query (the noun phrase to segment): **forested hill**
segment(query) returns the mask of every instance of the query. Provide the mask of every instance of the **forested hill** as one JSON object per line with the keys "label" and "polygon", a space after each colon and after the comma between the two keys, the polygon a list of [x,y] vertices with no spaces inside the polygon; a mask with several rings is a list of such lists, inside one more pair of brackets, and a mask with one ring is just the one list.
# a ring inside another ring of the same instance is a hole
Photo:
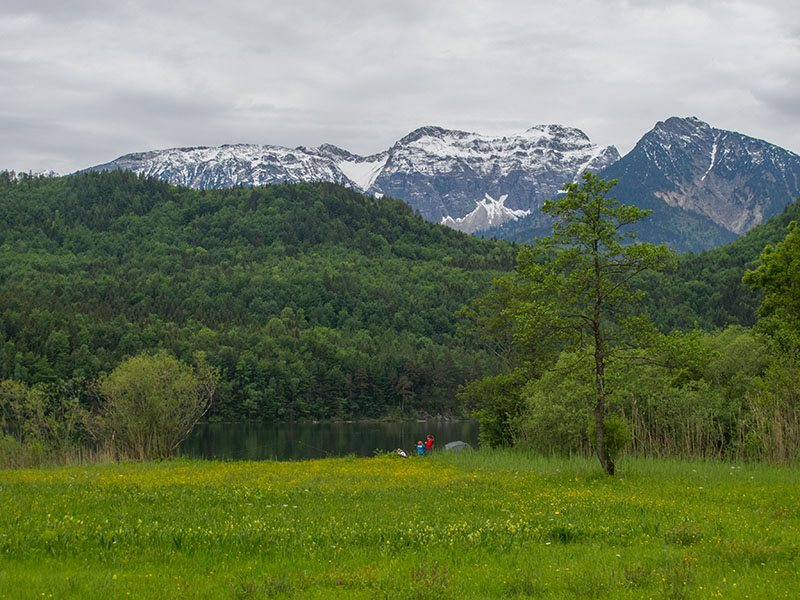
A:
{"label": "forested hill", "polygon": [[786,238],[788,225],[792,220],[800,221],[800,203],[796,202],[785,207],[783,211],[762,224],[752,228],[743,236],[728,244],[698,253],[679,254],[677,270],[667,273],[646,273],[639,282],[646,293],[644,304],[653,319],[665,332],[673,329],[688,330],[696,327],[708,331],[735,325],[751,326],[755,324],[759,305],[763,294],[750,289],[741,282],[744,273],[758,266],[761,253],[766,245],[774,245]]}
{"label": "forested hill", "polygon": [[[512,244],[481,239],[424,221],[399,199],[372,199],[333,184],[286,184],[259,188],[195,191],[119,171],[50,178],[0,173],[0,380],[12,378],[29,384],[62,382],[74,378],[89,381],[133,355],[162,347],[188,363],[199,349],[220,370],[222,381],[212,417],[228,419],[348,418],[394,414],[458,413],[456,391],[461,383],[499,371],[498,359],[458,331],[463,324],[457,310],[488,291],[494,275],[511,274],[518,249]],[[753,325],[760,297],[740,283],[745,270],[756,267],[763,246],[783,240],[789,220],[800,220],[800,205],[796,204],[731,244],[698,254],[681,254],[676,272],[645,275],[641,280],[648,312],[665,331],[698,327],[709,330],[732,324]]]}
{"label": "forested hill", "polygon": [[163,347],[188,363],[199,349],[220,369],[222,380],[212,417],[228,419],[310,418],[376,416],[396,411],[436,414],[457,411],[455,392],[463,381],[496,371],[495,358],[458,337],[458,308],[486,291],[493,276],[512,269],[517,250],[509,243],[483,240],[424,221],[401,200],[369,198],[332,184],[289,184],[249,189],[194,191],[119,171],[53,178],[0,174],[0,379],[13,378],[30,384],[94,377],[141,351]]}

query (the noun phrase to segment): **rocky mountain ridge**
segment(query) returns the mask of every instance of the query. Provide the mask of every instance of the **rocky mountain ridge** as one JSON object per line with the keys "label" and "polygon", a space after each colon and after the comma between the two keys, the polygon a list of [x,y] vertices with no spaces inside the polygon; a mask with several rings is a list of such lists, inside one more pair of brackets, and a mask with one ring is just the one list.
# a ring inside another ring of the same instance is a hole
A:
{"label": "rocky mountain ridge", "polygon": [[716,129],[695,117],[671,118],[657,124],[622,158],[613,146],[597,147],[581,130],[561,125],[539,125],[513,136],[491,136],[430,126],[412,131],[386,150],[364,157],[327,143],[315,148],[241,144],[216,147],[179,148],[130,154],[91,169],[127,169],[176,184],[199,189],[307,181],[327,181],[341,184],[370,195],[402,198],[423,217],[468,232],[528,241],[549,227],[548,219],[539,210],[544,199],[557,195],[564,183],[576,181],[584,170],[592,170],[604,178],[621,180],[614,192],[620,202],[655,210],[647,227],[655,242],[665,241],[677,249],[700,249],[727,242],[773,215],[800,196],[800,156],[775,145],[731,131]]}
{"label": "rocky mountain ridge", "polygon": [[[434,127],[422,127],[408,134],[387,150],[370,156],[359,156],[327,143],[317,148],[298,147],[294,149],[265,145],[229,145],[218,147],[179,148],[131,154],[90,169],[97,170],[124,169],[196,189],[241,186],[259,186],[279,182],[328,181],[345,185],[361,192],[379,197],[385,195],[401,198],[427,219],[439,222],[463,218],[484,204],[486,197],[506,197],[509,211],[490,211],[502,219],[538,209],[544,199],[557,192],[565,182],[575,180],[584,169],[598,170],[620,159],[615,147],[599,148],[580,130],[559,125],[539,125],[514,136],[489,136]],[[477,230],[498,224],[473,217],[468,220]]]}
{"label": "rocky mountain ridge", "polygon": [[[654,243],[664,242],[679,251],[699,251],[730,242],[754,226],[779,213],[800,196],[800,156],[770,143],[735,132],[715,128],[695,117],[680,118],[672,117],[655,125],[653,129],[644,135],[630,152],[598,173],[603,179],[620,181],[611,191],[619,202],[654,211],[652,215],[635,227],[642,240]],[[480,234],[525,242],[549,234],[549,224],[533,214],[484,231]]]}
{"label": "rocky mountain ridge", "polygon": [[694,117],[682,119],[674,117],[659,123],[639,141],[633,150],[620,162],[606,170],[620,179],[620,193],[627,195],[627,189],[641,182],[658,199],[670,206],[706,216],[737,235],[779,212],[800,194],[800,156],[772,144],[735,132],[717,129]]}

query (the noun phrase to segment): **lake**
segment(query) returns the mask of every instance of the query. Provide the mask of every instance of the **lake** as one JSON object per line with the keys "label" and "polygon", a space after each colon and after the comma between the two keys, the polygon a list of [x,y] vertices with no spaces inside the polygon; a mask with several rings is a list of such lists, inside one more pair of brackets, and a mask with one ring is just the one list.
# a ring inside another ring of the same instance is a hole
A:
{"label": "lake", "polygon": [[435,449],[443,450],[445,444],[454,441],[463,441],[477,449],[479,425],[473,421],[460,421],[456,422],[435,421],[397,423],[375,422],[319,423],[215,423],[198,425],[189,437],[181,446],[181,454],[186,457],[216,460],[300,460],[329,457],[339,457],[352,454],[363,457],[373,456],[376,450],[386,452],[401,448],[412,454],[418,440],[424,441],[429,433],[435,437]]}

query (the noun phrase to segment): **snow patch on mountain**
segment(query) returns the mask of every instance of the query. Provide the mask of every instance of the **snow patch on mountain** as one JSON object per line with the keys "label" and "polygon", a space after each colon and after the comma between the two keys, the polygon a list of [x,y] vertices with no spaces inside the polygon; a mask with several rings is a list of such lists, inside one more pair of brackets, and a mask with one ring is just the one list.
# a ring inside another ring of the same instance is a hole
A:
{"label": "snow patch on mountain", "polygon": [[337,167],[362,191],[366,191],[371,187],[385,165],[388,158],[388,153],[384,153],[376,159],[365,159],[359,160],[355,157],[351,160],[343,160],[336,163]]}
{"label": "snow patch on mountain", "polygon": [[473,211],[463,217],[455,218],[447,216],[442,219],[441,224],[468,233],[472,233],[500,226],[509,221],[516,220],[530,214],[531,210],[515,210],[504,206],[508,195],[502,194],[499,199],[495,199],[487,193],[481,201],[476,202],[477,206]]}
{"label": "snow patch on mountain", "polygon": [[716,138],[711,149],[710,158],[710,164],[708,168],[701,178],[701,181],[704,181],[706,177],[711,171],[715,165],[718,146]]}

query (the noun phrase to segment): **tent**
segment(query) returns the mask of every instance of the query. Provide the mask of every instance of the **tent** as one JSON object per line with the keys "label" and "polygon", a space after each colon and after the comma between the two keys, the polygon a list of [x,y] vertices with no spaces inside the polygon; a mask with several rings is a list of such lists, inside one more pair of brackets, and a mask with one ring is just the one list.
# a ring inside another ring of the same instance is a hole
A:
{"label": "tent", "polygon": [[463,450],[471,450],[471,446],[467,443],[462,441],[453,441],[445,444],[445,451],[459,452]]}

